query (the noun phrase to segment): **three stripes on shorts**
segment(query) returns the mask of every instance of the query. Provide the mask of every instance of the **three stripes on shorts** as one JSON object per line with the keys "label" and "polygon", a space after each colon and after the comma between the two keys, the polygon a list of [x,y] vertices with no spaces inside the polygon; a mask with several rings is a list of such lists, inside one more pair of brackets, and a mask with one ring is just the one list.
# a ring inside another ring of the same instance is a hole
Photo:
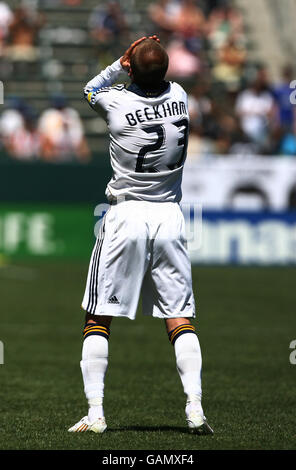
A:
{"label": "three stripes on shorts", "polygon": [[104,220],[101,227],[99,235],[98,235],[92,258],[92,263],[90,280],[89,291],[89,298],[87,307],[86,311],[92,314],[94,314],[97,305],[98,295],[98,278],[99,264],[102,248],[105,232],[105,220]]}

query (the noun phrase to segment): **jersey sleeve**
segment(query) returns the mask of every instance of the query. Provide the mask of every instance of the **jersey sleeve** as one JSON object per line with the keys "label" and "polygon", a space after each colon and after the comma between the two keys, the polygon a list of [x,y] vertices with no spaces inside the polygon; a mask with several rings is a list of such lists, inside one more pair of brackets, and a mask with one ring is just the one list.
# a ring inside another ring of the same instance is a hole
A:
{"label": "jersey sleeve", "polygon": [[90,81],[87,84],[84,88],[84,96],[92,108],[96,110],[98,106],[99,107],[103,108],[106,112],[110,101],[112,86],[116,81],[118,77],[124,70],[121,65],[120,59],[118,59]]}

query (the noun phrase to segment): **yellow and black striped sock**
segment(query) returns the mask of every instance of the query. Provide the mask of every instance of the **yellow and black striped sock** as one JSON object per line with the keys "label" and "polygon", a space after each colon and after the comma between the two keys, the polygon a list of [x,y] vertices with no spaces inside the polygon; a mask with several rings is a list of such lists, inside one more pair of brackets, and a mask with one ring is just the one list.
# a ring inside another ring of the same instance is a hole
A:
{"label": "yellow and black striped sock", "polygon": [[195,333],[195,328],[193,325],[189,324],[182,324],[172,330],[168,333],[169,339],[173,346],[177,338],[183,334],[188,333]]}
{"label": "yellow and black striped sock", "polygon": [[105,337],[108,341],[110,334],[110,330],[108,327],[98,324],[93,323],[91,324],[86,324],[83,331],[83,335],[84,339],[91,335],[97,335]]}

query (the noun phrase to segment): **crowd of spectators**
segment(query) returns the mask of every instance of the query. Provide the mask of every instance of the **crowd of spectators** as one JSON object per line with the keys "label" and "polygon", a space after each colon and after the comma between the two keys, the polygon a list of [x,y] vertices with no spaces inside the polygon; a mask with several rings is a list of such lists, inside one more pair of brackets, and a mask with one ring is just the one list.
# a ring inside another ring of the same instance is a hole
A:
{"label": "crowd of spectators", "polygon": [[191,132],[187,156],[192,159],[214,154],[227,155],[233,154],[246,155],[283,155],[296,156],[296,106],[292,104],[290,97],[292,92],[290,86],[294,71],[291,65],[287,64],[282,71],[282,80],[278,83],[274,83],[270,80],[268,67],[264,64],[252,64],[248,59],[248,41],[242,14],[227,0],[204,1],[186,0],[156,0],[148,9],[149,16],[167,46],[170,59],[169,76],[183,83],[189,95],[189,108],[191,120]]}
{"label": "crowd of spectators", "polygon": [[68,105],[64,97],[58,95],[53,97],[47,109],[38,117],[32,108],[27,105],[23,100],[14,98],[8,103],[8,107],[4,110],[0,117],[0,129],[3,147],[7,150],[10,155],[16,159],[24,161],[38,160],[41,159],[47,162],[71,162],[75,161],[88,162],[90,158],[90,151],[84,133],[82,122],[77,111]]}
{"label": "crowd of spectators", "polygon": [[[242,13],[232,5],[231,0],[153,0],[148,2],[142,18],[140,31],[135,34],[133,22],[135,12],[125,12],[124,3],[115,1],[101,2],[90,12],[87,25],[89,38],[98,54],[99,67],[116,58],[136,35],[157,33],[168,52],[170,60],[168,78],[180,82],[188,92],[191,129],[188,150],[188,159],[197,159],[206,155],[275,155],[296,156],[296,106],[291,103],[291,85],[295,71],[289,63],[283,69],[279,83],[272,82],[269,76],[268,64],[255,64],[250,62],[248,55],[249,44]],[[83,123],[75,109],[69,105],[64,96],[55,96],[51,101],[48,108],[39,115],[19,97],[9,101],[0,115],[0,134],[2,147],[17,159],[42,159],[48,161],[90,161],[91,155],[84,133]],[[38,41],[40,32],[46,23],[46,15],[40,13],[36,6],[55,6],[80,7],[84,2],[80,0],[35,0],[35,8],[29,1],[13,11],[6,2],[0,1],[0,71],[2,58],[21,64],[37,61],[39,56]]]}
{"label": "crowd of spectators", "polygon": [[[64,95],[54,95],[49,100],[48,107],[39,116],[34,108],[24,101],[21,96],[5,98],[5,105],[0,116],[0,149],[5,150],[13,158],[24,161],[41,160],[49,162],[64,162],[73,161],[88,162],[90,158],[90,150],[85,137],[83,123],[77,111],[69,105]],[[14,68],[14,76],[24,70],[24,64],[38,61],[39,53],[38,42],[39,32],[46,21],[45,16],[39,12],[35,5],[25,2],[13,11],[12,11],[6,2],[0,2],[0,59],[6,59],[21,66]],[[73,6],[80,4],[80,0],[63,0],[63,4]]]}
{"label": "crowd of spectators", "polygon": [[45,22],[45,17],[29,4],[24,7],[20,6],[13,11],[6,2],[0,1],[0,57],[8,57],[10,61],[21,62],[34,62],[38,57],[38,50],[37,46],[38,38],[38,34]]}

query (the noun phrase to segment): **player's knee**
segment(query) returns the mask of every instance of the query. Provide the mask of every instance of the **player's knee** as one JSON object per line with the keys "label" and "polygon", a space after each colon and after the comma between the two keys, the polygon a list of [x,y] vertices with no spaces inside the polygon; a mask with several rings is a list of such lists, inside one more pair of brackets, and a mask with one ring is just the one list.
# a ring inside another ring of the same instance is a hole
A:
{"label": "player's knee", "polygon": [[88,324],[86,323],[92,324],[92,323],[105,326],[109,328],[110,328],[113,316],[96,315],[86,312],[85,319],[85,323]]}
{"label": "player's knee", "polygon": [[166,327],[168,333],[172,330],[181,325],[186,324],[191,324],[191,322],[189,318],[181,317],[183,318],[171,318],[165,319],[165,323]]}

